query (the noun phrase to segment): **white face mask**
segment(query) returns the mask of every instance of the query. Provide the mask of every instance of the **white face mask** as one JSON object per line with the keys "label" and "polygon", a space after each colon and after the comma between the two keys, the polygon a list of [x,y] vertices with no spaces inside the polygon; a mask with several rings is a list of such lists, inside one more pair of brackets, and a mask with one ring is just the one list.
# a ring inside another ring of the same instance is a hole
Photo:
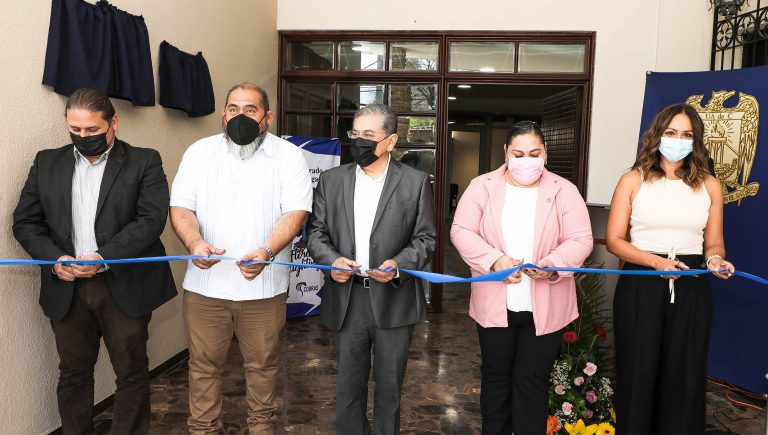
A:
{"label": "white face mask", "polygon": [[665,159],[673,163],[680,161],[689,155],[693,149],[693,139],[684,139],[668,137],[662,137],[660,142],[659,151]]}

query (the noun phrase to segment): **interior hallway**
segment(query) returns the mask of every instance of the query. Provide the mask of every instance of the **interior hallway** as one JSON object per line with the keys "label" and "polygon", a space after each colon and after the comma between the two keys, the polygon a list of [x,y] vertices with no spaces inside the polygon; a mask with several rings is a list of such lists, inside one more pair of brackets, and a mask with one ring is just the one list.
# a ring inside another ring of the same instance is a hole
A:
{"label": "interior hallway", "polygon": [[[403,392],[401,429],[403,434],[479,434],[481,425],[479,402],[480,376],[480,357],[475,323],[467,316],[469,289],[468,283],[444,286],[444,313],[428,313],[428,321],[415,327]],[[319,317],[288,320],[281,343],[280,412],[277,433],[294,434],[333,434],[336,368],[332,335],[319,324]],[[169,435],[185,434],[188,408],[187,365],[186,359],[152,382],[152,418],[151,433]],[[707,435],[726,434],[759,435],[765,433],[765,414],[753,409],[733,405],[726,400],[724,388],[709,383],[707,416],[708,424]],[[224,434],[247,434],[245,390],[241,357],[237,343],[233,341],[224,375]],[[469,272],[452,247],[446,250],[446,270]],[[107,410],[98,417],[98,434],[109,434],[110,414]],[[372,400],[372,382],[369,388],[369,419]]]}

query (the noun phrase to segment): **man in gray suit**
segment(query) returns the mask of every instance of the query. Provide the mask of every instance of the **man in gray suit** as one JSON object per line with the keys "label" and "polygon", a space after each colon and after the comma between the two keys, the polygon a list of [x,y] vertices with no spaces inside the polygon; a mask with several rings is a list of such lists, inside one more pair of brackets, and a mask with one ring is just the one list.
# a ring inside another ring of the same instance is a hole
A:
{"label": "man in gray suit", "polygon": [[[430,262],[436,243],[434,208],[428,175],[400,163],[389,155],[397,143],[397,116],[390,107],[380,104],[370,104],[356,111],[352,130],[347,133],[354,142],[350,150],[355,162],[326,171],[320,176],[315,194],[308,241],[309,253],[318,264],[328,264],[350,270],[330,272],[323,291],[320,322],[336,332],[336,346],[339,365],[336,407],[336,428],[338,435],[399,434],[401,392],[414,324],[426,320],[426,305],[422,281],[399,271],[399,269],[422,269]],[[375,387],[373,432],[367,418],[367,388],[372,355]]]}

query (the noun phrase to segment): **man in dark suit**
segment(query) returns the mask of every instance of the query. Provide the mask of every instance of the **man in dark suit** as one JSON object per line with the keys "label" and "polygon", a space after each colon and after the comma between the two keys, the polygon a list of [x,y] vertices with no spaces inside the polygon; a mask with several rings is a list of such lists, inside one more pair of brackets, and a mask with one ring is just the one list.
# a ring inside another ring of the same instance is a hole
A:
{"label": "man in dark suit", "polygon": [[[13,233],[15,237],[32,258],[44,260],[75,260],[115,259],[166,255],[159,237],[167,220],[169,192],[159,153],[151,149],[133,147],[117,138],[118,117],[108,97],[96,89],[79,89],[70,96],[65,111],[67,126],[74,144],[38,152],[14,213]],[[57,393],[63,434],[93,433],[94,367],[103,337],[117,379],[112,430],[114,434],[147,434],[150,416],[148,357],[146,347],[151,312],[177,294],[169,264],[157,263],[98,265],[67,265],[41,266],[41,287],[40,302],[46,315],[50,318],[60,359]]]}
{"label": "man in dark suit", "polygon": [[[400,275],[399,269],[422,269],[430,262],[436,243],[434,207],[428,175],[396,161],[390,154],[397,142],[397,117],[390,107],[380,104],[371,104],[357,110],[349,136],[354,141],[351,150],[355,162],[326,171],[320,176],[315,195],[308,240],[309,253],[318,264],[330,264],[350,271],[332,271],[324,286],[320,322],[336,332],[336,344],[339,366],[336,405],[336,429],[339,434],[399,434],[401,392],[414,324],[426,320],[425,298],[422,281],[404,273]],[[373,432],[367,418],[367,386],[371,363],[373,352],[374,400],[374,421]]]}

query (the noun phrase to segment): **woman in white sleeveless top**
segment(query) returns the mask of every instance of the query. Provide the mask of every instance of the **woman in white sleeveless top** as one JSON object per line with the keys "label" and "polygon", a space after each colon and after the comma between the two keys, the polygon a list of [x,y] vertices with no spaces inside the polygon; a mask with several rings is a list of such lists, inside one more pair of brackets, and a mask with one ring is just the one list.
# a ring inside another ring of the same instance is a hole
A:
{"label": "woman in white sleeveless top", "polygon": [[[642,138],[642,146],[633,169],[621,178],[613,196],[606,235],[608,250],[625,262],[624,269],[672,271],[706,267],[720,278],[727,279],[735,269],[726,259],[723,237],[723,193],[719,182],[707,169],[708,153],[703,141],[704,126],[697,112],[689,105],[677,104],[661,109]],[[706,399],[705,394],[707,353],[712,316],[712,294],[708,276],[640,276],[622,275],[619,280],[614,299],[614,319],[617,367],[617,435],[650,434],[700,435],[704,433]]]}

